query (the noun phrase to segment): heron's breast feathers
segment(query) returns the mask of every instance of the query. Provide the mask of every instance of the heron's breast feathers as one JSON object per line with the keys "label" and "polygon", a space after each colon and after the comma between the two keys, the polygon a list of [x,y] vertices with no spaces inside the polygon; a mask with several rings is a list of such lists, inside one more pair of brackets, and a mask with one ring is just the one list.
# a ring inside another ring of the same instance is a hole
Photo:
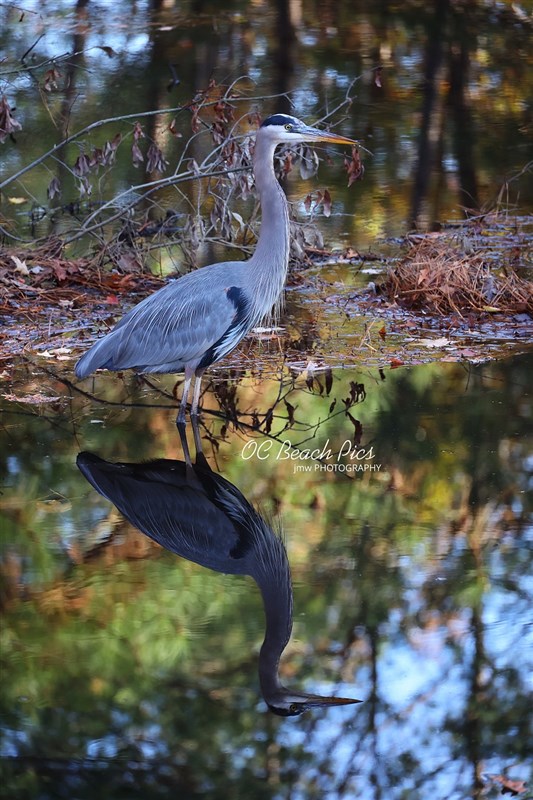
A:
{"label": "heron's breast feathers", "polygon": [[229,324],[223,332],[206,351],[197,367],[202,369],[219,360],[232,350],[246,334],[254,324],[254,317],[247,293],[242,287],[230,286],[225,291],[226,297],[232,307],[232,315]]}

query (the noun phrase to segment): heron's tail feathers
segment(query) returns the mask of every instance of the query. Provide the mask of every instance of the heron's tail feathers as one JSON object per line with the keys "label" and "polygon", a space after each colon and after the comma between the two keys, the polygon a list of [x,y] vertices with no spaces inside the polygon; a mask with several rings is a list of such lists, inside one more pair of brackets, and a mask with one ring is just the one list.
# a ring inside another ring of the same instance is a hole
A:
{"label": "heron's tail feathers", "polygon": [[82,379],[87,377],[97,369],[102,368],[112,370],[121,368],[113,364],[116,347],[112,334],[109,334],[102,339],[96,342],[78,361],[75,366],[75,373],[78,379]]}

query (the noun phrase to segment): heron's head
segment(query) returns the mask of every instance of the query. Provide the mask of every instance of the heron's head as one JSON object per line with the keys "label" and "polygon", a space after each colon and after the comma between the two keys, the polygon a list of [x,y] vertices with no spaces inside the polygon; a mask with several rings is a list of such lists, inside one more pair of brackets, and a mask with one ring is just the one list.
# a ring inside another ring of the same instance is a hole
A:
{"label": "heron's head", "polygon": [[280,716],[297,716],[310,709],[353,704],[361,702],[359,699],[351,699],[336,697],[327,697],[310,694],[289,692],[289,690],[283,689],[275,696],[268,698],[267,703],[270,711]]}
{"label": "heron's head", "polygon": [[293,116],[284,114],[275,114],[265,119],[260,128],[262,135],[268,136],[277,143],[285,143],[292,144],[300,142],[310,142],[325,143],[329,142],[341,144],[357,144],[354,140],[334,133],[309,126]]}

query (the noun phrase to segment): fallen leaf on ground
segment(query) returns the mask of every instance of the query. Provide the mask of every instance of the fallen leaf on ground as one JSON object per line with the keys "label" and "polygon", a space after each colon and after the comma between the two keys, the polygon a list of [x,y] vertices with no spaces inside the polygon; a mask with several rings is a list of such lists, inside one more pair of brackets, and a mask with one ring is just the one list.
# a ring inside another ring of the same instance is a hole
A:
{"label": "fallen leaf on ground", "polygon": [[418,345],[430,348],[437,348],[444,347],[452,343],[450,340],[444,337],[437,339],[419,340],[415,343]]}
{"label": "fallen leaf on ground", "polygon": [[15,272],[19,272],[23,275],[28,276],[30,273],[25,261],[21,261],[16,255],[10,255],[11,259],[15,265]]}
{"label": "fallen leaf on ground", "polygon": [[36,405],[59,401],[66,398],[62,398],[55,396],[48,396],[38,393],[31,395],[20,396],[13,394],[3,393],[1,396],[10,402],[17,402]]}

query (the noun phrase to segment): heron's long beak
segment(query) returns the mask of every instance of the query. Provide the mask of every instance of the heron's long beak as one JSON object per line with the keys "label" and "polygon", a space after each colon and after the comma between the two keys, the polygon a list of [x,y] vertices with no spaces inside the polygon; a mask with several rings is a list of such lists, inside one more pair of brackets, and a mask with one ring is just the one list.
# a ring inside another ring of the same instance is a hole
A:
{"label": "heron's long beak", "polygon": [[354,140],[332,132],[320,130],[320,129],[312,127],[306,127],[303,131],[299,131],[310,141],[324,142],[328,142],[340,144],[357,145],[358,143]]}
{"label": "heron's long beak", "polygon": [[336,706],[360,703],[363,700],[337,697],[328,697],[313,695],[306,695],[304,702],[307,707],[315,707]]}

